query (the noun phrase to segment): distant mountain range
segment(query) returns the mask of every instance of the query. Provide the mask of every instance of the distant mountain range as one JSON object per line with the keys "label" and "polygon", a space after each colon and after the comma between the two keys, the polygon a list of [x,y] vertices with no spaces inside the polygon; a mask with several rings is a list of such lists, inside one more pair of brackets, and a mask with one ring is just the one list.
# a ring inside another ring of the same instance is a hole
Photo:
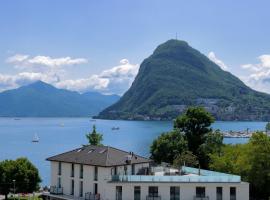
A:
{"label": "distant mountain range", "polygon": [[99,114],[98,118],[113,119],[137,119],[141,120],[156,119],[172,119],[186,110],[190,106],[203,106],[214,115],[217,120],[270,120],[270,95],[253,90],[247,86],[239,79],[230,73],[222,70],[221,68],[198,51],[190,46],[184,41],[174,40],[170,40],[157,47],[153,54],[142,62],[138,73],[131,87],[121,98],[118,102],[107,108]]}
{"label": "distant mountain range", "polygon": [[105,95],[95,92],[89,92],[82,94],[62,89],[58,89],[48,84],[41,81],[38,81],[29,85],[20,87],[21,88],[5,91],[0,94],[0,116],[3,117],[87,117],[91,116],[96,115],[103,109],[112,104],[116,102],[120,97],[116,95]]}

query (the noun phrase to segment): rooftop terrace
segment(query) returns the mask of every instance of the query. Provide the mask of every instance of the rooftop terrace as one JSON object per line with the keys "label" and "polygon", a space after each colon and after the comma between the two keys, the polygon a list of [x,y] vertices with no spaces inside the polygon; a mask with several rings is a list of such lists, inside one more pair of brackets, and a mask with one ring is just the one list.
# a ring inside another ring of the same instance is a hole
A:
{"label": "rooftop terrace", "polygon": [[157,175],[113,175],[111,179],[111,182],[209,182],[213,182],[211,183],[220,182],[237,183],[241,182],[241,177],[236,175],[222,173],[213,171],[197,169],[197,168],[186,167],[182,167],[181,172],[182,175],[161,175],[163,176]]}

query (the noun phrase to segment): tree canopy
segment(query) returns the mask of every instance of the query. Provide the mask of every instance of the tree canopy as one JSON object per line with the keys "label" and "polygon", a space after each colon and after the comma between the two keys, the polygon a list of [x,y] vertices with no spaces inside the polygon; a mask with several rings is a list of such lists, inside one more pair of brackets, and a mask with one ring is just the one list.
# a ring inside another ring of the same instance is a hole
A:
{"label": "tree canopy", "polygon": [[86,138],[88,139],[88,143],[91,145],[99,146],[102,145],[103,137],[103,135],[99,133],[96,132],[96,127],[97,126],[93,125],[93,129],[91,133],[86,134]]}
{"label": "tree canopy", "polygon": [[174,159],[179,155],[187,150],[187,143],[185,139],[184,140],[184,135],[177,130],[173,130],[173,131],[161,134],[158,138],[154,140],[150,148],[151,158],[157,162],[158,163],[165,162],[169,163],[173,163]]}
{"label": "tree canopy", "polygon": [[210,169],[223,172],[241,175],[242,179],[246,181],[250,182],[250,186],[251,196],[257,199],[267,199],[270,195],[270,138],[265,134],[261,132],[256,132],[258,133],[253,134],[248,143],[244,144],[230,145],[226,145],[222,147],[220,154],[216,153],[211,155]]}
{"label": "tree canopy", "polygon": [[27,158],[19,158],[15,160],[5,160],[1,162],[0,163],[0,193],[4,195],[6,195],[5,196],[7,200],[7,195],[10,191],[10,188],[13,188],[13,179],[15,182],[15,186],[16,186],[15,190],[18,194],[18,192],[23,193],[30,193],[39,189],[39,184],[41,181],[38,170]]}
{"label": "tree canopy", "polygon": [[203,168],[208,168],[208,164],[210,159],[209,154],[220,150],[222,143],[223,139],[222,134],[218,131],[213,132],[210,126],[214,121],[213,117],[204,108],[198,107],[190,107],[184,114],[178,117],[175,121],[174,125],[174,129],[170,132],[164,133],[155,140],[154,140],[150,150],[151,155],[153,160],[157,162],[167,162],[173,164],[173,163],[178,165],[183,163],[188,164],[191,166],[195,166],[199,163]]}

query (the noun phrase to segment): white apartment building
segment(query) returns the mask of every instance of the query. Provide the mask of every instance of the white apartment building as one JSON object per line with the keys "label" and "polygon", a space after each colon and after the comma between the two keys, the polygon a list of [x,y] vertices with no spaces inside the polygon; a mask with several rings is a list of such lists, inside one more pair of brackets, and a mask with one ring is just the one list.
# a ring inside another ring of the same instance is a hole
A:
{"label": "white apartment building", "polygon": [[49,199],[62,199],[69,200],[73,199],[98,200],[249,200],[249,184],[241,181],[240,176],[187,167],[181,167],[181,169],[177,169],[161,166],[158,167],[153,165],[151,160],[135,154],[107,146],[86,146],[71,151],[48,158],[47,160],[51,162],[51,180],[50,193],[43,193]]}

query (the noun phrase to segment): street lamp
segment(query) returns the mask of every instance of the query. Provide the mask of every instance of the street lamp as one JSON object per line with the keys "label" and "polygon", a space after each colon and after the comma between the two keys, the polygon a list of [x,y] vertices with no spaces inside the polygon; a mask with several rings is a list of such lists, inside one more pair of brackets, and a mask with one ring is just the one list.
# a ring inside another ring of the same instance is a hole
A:
{"label": "street lamp", "polygon": [[14,178],[13,183],[13,188],[14,198],[15,200],[15,186],[16,180]]}

